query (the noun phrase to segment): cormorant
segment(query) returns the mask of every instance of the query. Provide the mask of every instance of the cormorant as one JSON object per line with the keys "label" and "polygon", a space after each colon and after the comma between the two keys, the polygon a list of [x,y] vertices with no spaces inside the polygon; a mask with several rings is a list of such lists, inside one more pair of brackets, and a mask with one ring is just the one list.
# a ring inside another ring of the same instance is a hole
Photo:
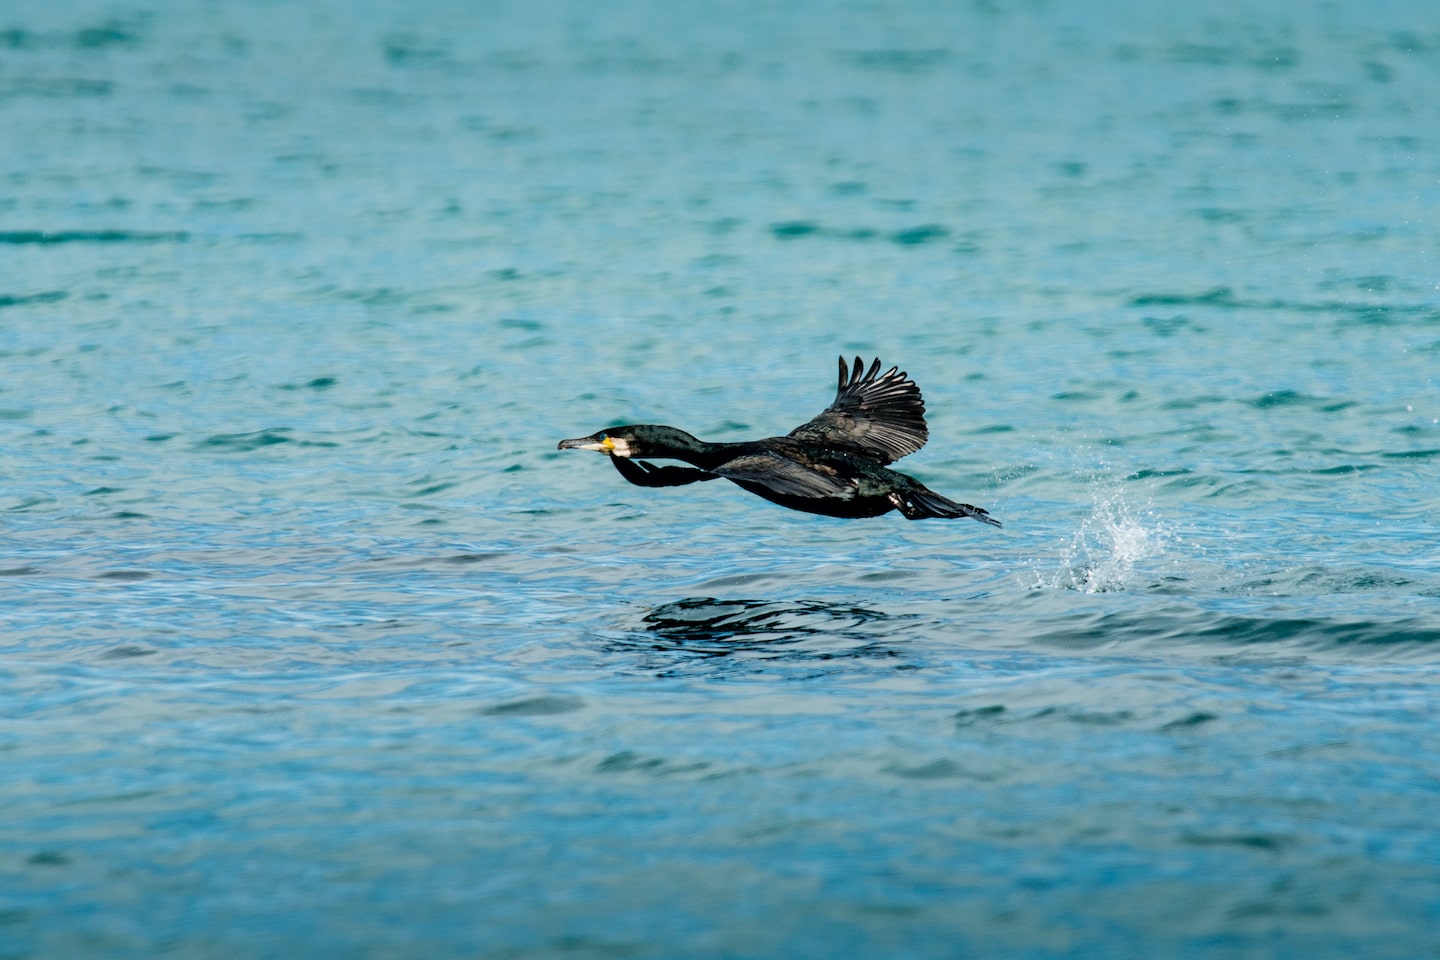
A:
{"label": "cormorant", "polygon": [[[1000,527],[985,509],[949,500],[913,478],[884,466],[923,447],[928,437],[920,388],[895,366],[880,375],[881,360],[875,359],[867,371],[858,356],[851,370],[843,356],[839,360],[839,383],[835,401],[817,416],[784,436],[746,442],[716,443],[703,441],[672,426],[632,425],[609,428],[586,437],[560,441],[558,449],[586,449],[604,453],[625,479],[638,486],[663,487],[724,478],[765,499],[792,509],[842,518],[872,517],[897,509],[908,519],[969,517]],[[653,466],[640,458],[681,460],[691,466]]]}

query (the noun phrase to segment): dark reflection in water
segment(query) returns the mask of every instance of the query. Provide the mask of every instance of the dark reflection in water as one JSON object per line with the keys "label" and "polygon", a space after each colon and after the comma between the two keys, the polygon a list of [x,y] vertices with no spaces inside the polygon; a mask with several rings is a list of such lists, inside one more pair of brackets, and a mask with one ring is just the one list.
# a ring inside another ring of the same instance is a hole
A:
{"label": "dark reflection in water", "polygon": [[891,615],[852,605],[809,601],[790,602],[688,598],[657,607],[643,618],[647,630],[681,648],[722,655],[739,647],[790,642],[821,635],[861,637],[864,625],[898,619]]}
{"label": "dark reflection in water", "polygon": [[671,676],[688,664],[713,673],[719,660],[756,665],[755,661],[805,662],[844,660],[871,660],[883,658],[891,668],[905,668],[894,661],[901,656],[893,641],[898,622],[916,619],[913,615],[893,615],[850,604],[815,601],[773,601],[738,599],[688,598],[654,607],[640,619],[640,629],[610,638],[609,651],[650,654],[643,667]]}

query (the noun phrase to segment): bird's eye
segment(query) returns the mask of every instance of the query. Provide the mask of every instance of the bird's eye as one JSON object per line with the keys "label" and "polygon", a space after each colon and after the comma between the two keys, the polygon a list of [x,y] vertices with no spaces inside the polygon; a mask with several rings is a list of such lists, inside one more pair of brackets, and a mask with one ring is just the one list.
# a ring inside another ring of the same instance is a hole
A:
{"label": "bird's eye", "polygon": [[599,442],[603,442],[608,439],[608,434],[603,431],[596,435],[596,437]]}

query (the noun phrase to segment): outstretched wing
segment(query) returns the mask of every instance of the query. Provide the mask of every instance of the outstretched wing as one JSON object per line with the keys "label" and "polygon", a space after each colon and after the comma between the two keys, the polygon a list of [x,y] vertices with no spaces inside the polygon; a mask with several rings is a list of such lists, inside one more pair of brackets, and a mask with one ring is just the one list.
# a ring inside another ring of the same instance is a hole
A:
{"label": "outstretched wing", "polygon": [[714,474],[739,483],[763,487],[777,494],[792,497],[814,499],[834,498],[851,499],[856,495],[856,486],[824,467],[813,467],[797,462],[772,451],[766,451],[735,458],[715,468]]}
{"label": "outstretched wing", "polygon": [[839,383],[835,401],[821,413],[789,434],[794,439],[822,444],[861,455],[883,464],[892,462],[920,449],[928,438],[923,400],[918,386],[895,366],[880,375],[881,361],[876,358],[867,371],[860,357],[856,357],[851,370],[843,356],[839,360]]}
{"label": "outstretched wing", "polygon": [[658,467],[642,461],[634,461],[624,457],[610,456],[610,461],[625,479],[633,484],[645,487],[679,486],[699,481],[717,480],[717,474],[687,467],[666,466]]}

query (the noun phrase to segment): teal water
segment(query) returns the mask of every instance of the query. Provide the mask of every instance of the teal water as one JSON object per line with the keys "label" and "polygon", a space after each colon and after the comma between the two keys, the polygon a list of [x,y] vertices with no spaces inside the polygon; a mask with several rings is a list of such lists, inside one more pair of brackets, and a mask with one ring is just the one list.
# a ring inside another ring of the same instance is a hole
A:
{"label": "teal water", "polygon": [[[659,4],[10,2],[0,17],[0,957],[1440,957],[1440,545],[1440,19],[1419,4],[789,4],[769,11]],[[900,466],[944,494],[986,507],[1006,525],[831,519],[788,512],[721,483],[651,491],[627,485],[600,458],[554,445],[617,422],[667,422],[714,440],[784,433],[828,404],[840,353],[900,364],[925,390],[932,441]]]}

